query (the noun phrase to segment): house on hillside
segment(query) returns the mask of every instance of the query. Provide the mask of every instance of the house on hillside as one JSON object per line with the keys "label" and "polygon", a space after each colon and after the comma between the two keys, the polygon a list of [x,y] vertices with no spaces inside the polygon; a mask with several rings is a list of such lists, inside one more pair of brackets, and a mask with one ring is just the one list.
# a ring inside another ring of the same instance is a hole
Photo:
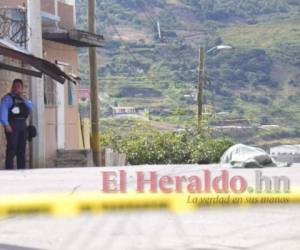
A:
{"label": "house on hillside", "polygon": [[277,146],[270,148],[270,154],[275,160],[280,162],[295,163],[300,163],[300,145],[280,145],[278,146]]}
{"label": "house on hillside", "polygon": [[120,115],[131,115],[136,114],[136,109],[133,107],[117,106],[119,107],[113,107],[112,110],[113,116]]}
{"label": "house on hillside", "polygon": [[[23,79],[28,96],[32,99],[34,106],[32,117],[32,123],[37,127],[38,137],[33,140],[28,157],[31,167],[54,167],[58,150],[73,150],[80,149],[80,130],[77,91],[77,78],[78,66],[77,47],[101,47],[104,41],[102,36],[78,30],[75,27],[76,20],[75,11],[75,0],[1,0],[0,5],[0,95],[2,96],[10,90],[12,79],[19,78]],[[0,169],[3,165],[5,146],[5,136],[1,129],[0,140]]]}
{"label": "house on hillside", "polygon": [[90,97],[90,89],[86,87],[83,87],[79,86],[78,91],[78,100],[82,102],[89,101]]}

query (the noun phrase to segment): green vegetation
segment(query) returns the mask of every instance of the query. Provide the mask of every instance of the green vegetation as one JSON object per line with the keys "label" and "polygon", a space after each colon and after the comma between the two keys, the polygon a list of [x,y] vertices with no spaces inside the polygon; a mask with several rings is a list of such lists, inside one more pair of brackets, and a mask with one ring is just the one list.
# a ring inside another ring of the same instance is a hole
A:
{"label": "green vegetation", "polygon": [[270,16],[273,18],[279,18],[288,15],[296,16],[299,10],[300,5],[299,1],[295,0],[249,0],[245,1],[239,0],[204,0],[200,1],[194,0],[184,0],[184,2],[193,8],[195,12],[199,13],[199,16],[206,20],[224,21],[225,20],[235,21],[235,19],[242,18],[246,20],[249,24],[253,24],[253,22],[257,19]]}
{"label": "green vegetation", "polygon": [[[196,117],[196,95],[198,56],[199,44],[208,48],[221,44],[232,44],[236,49],[228,51],[215,51],[206,57],[206,70],[210,83],[205,88],[205,108],[210,125],[216,126],[224,123],[224,120],[232,120],[231,124],[238,125],[234,120],[239,119],[247,119],[252,130],[247,134],[233,133],[232,136],[238,141],[262,145],[279,141],[279,139],[299,138],[300,125],[300,71],[300,0],[150,0],[104,0],[97,2],[97,31],[106,37],[106,46],[99,53],[101,91],[111,96],[111,103],[123,106],[133,106],[139,109],[149,109],[151,118],[156,122],[169,123],[171,128],[178,126],[185,128]],[[78,21],[79,28],[85,29],[87,25],[87,0],[76,0]],[[80,50],[80,74],[83,84],[88,83],[88,63],[86,50]],[[276,124],[280,126],[270,132],[258,129],[258,125]],[[155,22],[160,21],[162,38],[159,40]],[[218,115],[221,111],[226,115]],[[103,111],[104,115],[110,114]]]}
{"label": "green vegetation", "polygon": [[200,134],[191,129],[179,132],[173,132],[161,131],[159,130],[144,124],[137,124],[137,125],[130,127],[126,133],[120,133],[120,131],[111,129],[103,133],[102,138],[102,145],[113,149],[118,152],[126,154],[131,165],[150,164],[170,164],[205,163],[213,163],[218,162],[223,153],[234,143],[231,140],[223,138],[213,139],[209,132],[210,131],[203,131]]}
{"label": "green vegetation", "polygon": [[220,34],[224,42],[240,47],[245,47],[267,49],[278,49],[282,46],[289,44],[299,45],[300,41],[300,29],[299,20],[288,20],[286,21],[279,21],[268,23],[261,23],[254,25],[246,25],[244,24],[227,27],[221,30]]}

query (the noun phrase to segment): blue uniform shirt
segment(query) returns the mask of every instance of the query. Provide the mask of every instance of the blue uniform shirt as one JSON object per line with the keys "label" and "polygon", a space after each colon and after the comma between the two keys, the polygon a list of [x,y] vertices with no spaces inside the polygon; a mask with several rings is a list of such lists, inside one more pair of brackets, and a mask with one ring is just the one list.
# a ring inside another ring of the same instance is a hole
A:
{"label": "blue uniform shirt", "polygon": [[[9,125],[8,118],[9,109],[11,108],[13,104],[13,101],[11,97],[12,96],[6,95],[2,98],[1,102],[0,111],[0,121],[3,126],[7,126]],[[26,99],[24,100],[26,105],[31,111],[32,109],[32,103],[30,100]],[[16,95],[12,93],[10,93],[13,95]]]}

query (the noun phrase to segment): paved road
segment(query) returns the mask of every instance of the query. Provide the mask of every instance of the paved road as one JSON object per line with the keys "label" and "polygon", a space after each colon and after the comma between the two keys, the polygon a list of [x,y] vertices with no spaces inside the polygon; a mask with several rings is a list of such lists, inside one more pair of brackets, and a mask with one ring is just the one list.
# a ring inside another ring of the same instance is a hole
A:
{"label": "paved road", "polygon": [[[133,250],[137,249],[186,250],[261,249],[300,249],[300,205],[277,205],[275,206],[216,209],[201,209],[196,212],[181,214],[175,214],[165,211],[108,213],[96,215],[85,214],[74,218],[54,218],[50,216],[16,216],[0,219],[0,250],[33,250],[37,249],[50,250],[93,250],[124,249]],[[104,168],[52,169],[17,171],[0,171],[0,195],[49,192],[62,192],[71,193],[85,191],[101,191],[102,187],[101,171],[117,171],[127,169],[128,189],[134,189],[136,184],[136,171],[142,171],[146,174],[150,171],[156,171],[158,176],[169,175],[173,176],[192,175],[200,175],[204,169],[212,169],[212,176],[220,175],[221,168],[217,166],[202,167],[193,165],[187,166],[147,166],[120,168]],[[289,168],[269,168],[261,170],[264,176],[285,176],[289,178],[292,186],[300,186],[300,166],[294,166]],[[255,182],[255,170],[251,169],[241,170],[233,169],[229,172],[231,176],[240,175],[246,178],[250,186]]]}

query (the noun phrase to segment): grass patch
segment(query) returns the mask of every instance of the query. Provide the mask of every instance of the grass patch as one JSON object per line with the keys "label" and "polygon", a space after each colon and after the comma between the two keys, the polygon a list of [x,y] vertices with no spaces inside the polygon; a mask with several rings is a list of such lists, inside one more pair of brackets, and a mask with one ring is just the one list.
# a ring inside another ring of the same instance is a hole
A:
{"label": "grass patch", "polygon": [[220,35],[222,39],[225,44],[229,44],[239,47],[241,47],[271,49],[277,48],[278,46],[288,44],[300,44],[300,19],[296,20],[280,22],[262,23],[255,25],[245,25],[233,26],[220,30]]}

